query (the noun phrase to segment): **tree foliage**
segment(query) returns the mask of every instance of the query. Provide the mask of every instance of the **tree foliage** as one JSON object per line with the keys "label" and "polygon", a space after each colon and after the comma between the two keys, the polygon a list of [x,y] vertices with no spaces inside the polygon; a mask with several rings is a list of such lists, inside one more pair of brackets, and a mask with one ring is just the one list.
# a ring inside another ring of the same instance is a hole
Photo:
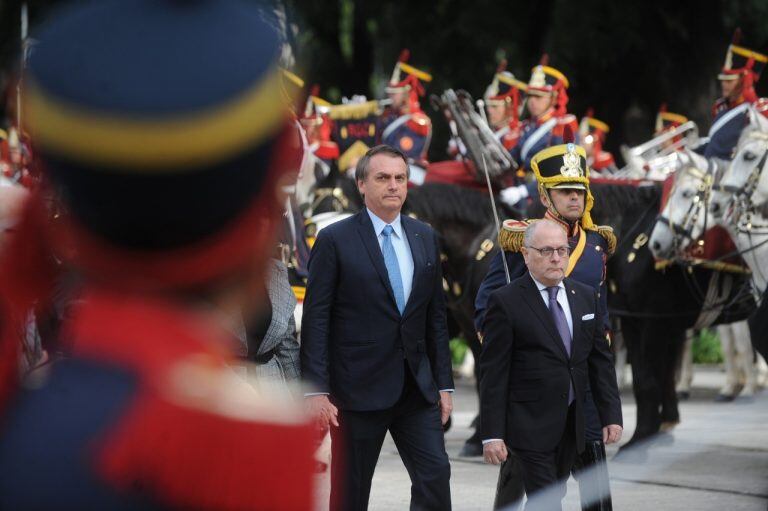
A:
{"label": "tree foliage", "polygon": [[[768,51],[768,4],[759,0],[732,2],[708,0],[671,2],[660,0],[633,2],[543,0],[537,2],[514,0],[412,0],[408,2],[349,0],[330,2],[287,0],[299,33],[297,53],[308,82],[319,84],[324,94],[334,101],[356,93],[382,98],[384,85],[402,47],[411,49],[411,63],[432,73],[435,79],[428,87],[428,93],[438,93],[449,87],[466,89],[476,97],[481,95],[493,76],[498,60],[508,58],[510,71],[527,82],[530,70],[546,51],[551,65],[563,71],[571,82],[569,110],[580,117],[589,107],[612,127],[607,147],[615,151],[621,143],[633,145],[649,139],[658,106],[665,101],[670,109],[696,120],[703,132],[709,127],[711,106],[719,91],[716,77],[735,26],[741,26],[744,36],[743,45],[759,51]],[[431,159],[444,159],[446,124],[434,113],[436,136],[430,153]],[[758,93],[768,90],[764,84],[759,84]],[[424,109],[432,114],[425,100]]]}

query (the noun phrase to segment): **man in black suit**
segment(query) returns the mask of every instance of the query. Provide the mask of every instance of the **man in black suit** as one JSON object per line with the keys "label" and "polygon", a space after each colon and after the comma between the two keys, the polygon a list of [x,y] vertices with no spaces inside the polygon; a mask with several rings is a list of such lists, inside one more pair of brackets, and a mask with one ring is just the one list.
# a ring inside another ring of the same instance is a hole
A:
{"label": "man in black suit", "polygon": [[367,510],[372,478],[383,440],[389,429],[411,478],[411,509],[450,510],[450,466],[445,449],[442,427],[451,413],[453,386],[437,236],[429,226],[399,213],[407,194],[408,168],[404,154],[388,146],[377,146],[368,151],[356,166],[356,180],[366,206],[360,213],[321,230],[314,244],[309,261],[309,277],[302,319],[301,370],[303,378],[314,387],[315,392],[306,396],[309,408],[324,425],[330,423],[332,436],[331,509]]}
{"label": "man in black suit", "polygon": [[524,486],[529,499],[526,509],[559,509],[566,490],[566,481],[576,455],[585,449],[583,398],[589,380],[603,427],[604,443],[616,443],[621,437],[622,414],[612,357],[602,328],[604,311],[595,290],[565,276],[570,251],[565,230],[550,219],[531,222],[525,231],[522,252],[529,272],[491,294],[485,321],[485,335],[480,364],[480,381],[482,428],[485,461],[496,464],[506,461],[508,445],[522,462]]}

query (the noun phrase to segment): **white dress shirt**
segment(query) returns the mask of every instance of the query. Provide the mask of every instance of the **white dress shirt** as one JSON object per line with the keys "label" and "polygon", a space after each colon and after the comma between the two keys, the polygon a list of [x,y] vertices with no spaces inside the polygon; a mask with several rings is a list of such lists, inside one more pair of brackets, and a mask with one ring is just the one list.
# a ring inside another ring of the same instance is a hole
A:
{"label": "white dress shirt", "polygon": [[[412,288],[414,269],[414,264],[412,255],[408,240],[401,223],[401,216],[399,213],[391,225],[394,232],[391,238],[392,244],[397,258],[400,271],[403,288],[405,303],[407,304]],[[374,229],[380,248],[383,246],[384,238],[382,232],[387,223],[367,209],[367,211],[372,222]]]}
{"label": "white dress shirt", "polygon": [[[573,321],[567,296],[567,291],[564,285],[563,280],[556,286],[560,288],[557,295],[557,301],[561,306],[563,310],[572,339],[573,337]],[[539,290],[546,307],[549,309],[549,293],[547,290],[547,286],[541,283],[531,275],[531,277]]]}
{"label": "white dress shirt", "polygon": [[[562,280],[557,287],[561,288],[557,295],[557,301],[561,306],[564,312],[570,333],[573,338],[573,321],[567,296],[567,291]],[[531,275],[532,279],[536,285],[544,302],[546,308],[549,309],[549,293],[547,289],[548,286],[544,285]],[[486,439],[482,441],[483,445],[490,442],[497,441],[501,441],[501,439]]]}

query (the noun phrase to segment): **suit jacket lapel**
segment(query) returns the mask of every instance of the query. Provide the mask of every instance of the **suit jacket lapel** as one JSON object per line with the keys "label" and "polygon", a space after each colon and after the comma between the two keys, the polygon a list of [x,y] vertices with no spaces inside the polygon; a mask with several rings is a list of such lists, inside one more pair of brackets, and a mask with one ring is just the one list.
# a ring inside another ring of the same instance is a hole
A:
{"label": "suit jacket lapel", "polygon": [[551,339],[557,347],[558,350],[564,358],[568,359],[568,355],[560,335],[555,326],[549,310],[545,304],[539,290],[529,273],[526,273],[526,278],[522,280],[520,285],[525,289],[526,303],[538,317],[541,322],[549,333]]}
{"label": "suit jacket lapel", "polygon": [[423,238],[420,233],[416,232],[415,225],[411,224],[411,218],[401,215],[401,225],[409,244],[414,266],[411,291],[403,314],[404,318],[409,313],[415,302],[415,297],[418,285],[422,281],[418,277],[423,270],[426,263],[426,257]]}
{"label": "suit jacket lapel", "polygon": [[359,222],[357,227],[358,233],[378,274],[390,297],[393,306],[397,309],[397,305],[391,285],[388,274],[379,243],[370,218],[365,207],[358,214]]}
{"label": "suit jacket lapel", "polygon": [[564,283],[566,287],[567,295],[572,317],[573,330],[571,350],[571,356],[573,357],[577,349],[579,349],[583,343],[583,324],[582,317],[589,312],[585,306],[584,299],[585,297],[571,286],[569,279],[565,279]]}

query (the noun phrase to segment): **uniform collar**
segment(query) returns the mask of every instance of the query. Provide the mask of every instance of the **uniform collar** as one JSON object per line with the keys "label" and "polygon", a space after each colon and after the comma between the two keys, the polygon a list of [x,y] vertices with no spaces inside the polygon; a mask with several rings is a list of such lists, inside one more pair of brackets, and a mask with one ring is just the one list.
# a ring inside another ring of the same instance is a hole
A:
{"label": "uniform collar", "polygon": [[536,120],[538,125],[540,125],[552,118],[555,114],[555,110],[554,108],[550,108],[547,112],[544,113],[541,117]]}
{"label": "uniform collar", "polygon": [[372,222],[374,229],[374,231],[377,237],[381,234],[383,230],[386,225],[391,225],[393,229],[396,236],[402,239],[403,237],[402,231],[401,216],[402,215],[398,214],[394,221],[388,224],[383,220],[373,213],[370,209],[366,208],[366,210]]}
{"label": "uniform collar", "polygon": [[557,213],[548,208],[544,215],[546,219],[554,221],[563,226],[566,231],[567,235],[569,239],[578,235],[580,231],[580,222],[578,221],[571,224],[564,219]]}

